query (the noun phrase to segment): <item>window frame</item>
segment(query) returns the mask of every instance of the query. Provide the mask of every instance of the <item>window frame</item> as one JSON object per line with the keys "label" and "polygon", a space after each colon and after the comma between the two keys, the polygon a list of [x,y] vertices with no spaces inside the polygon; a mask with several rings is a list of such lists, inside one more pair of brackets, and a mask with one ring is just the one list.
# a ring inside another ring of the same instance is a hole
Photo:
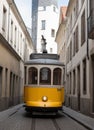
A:
{"label": "window frame", "polygon": [[[39,83],[40,85],[51,85],[51,69],[47,67],[43,67],[40,69],[40,73],[39,73]],[[46,71],[43,72],[44,69],[48,69],[48,74],[47,75],[48,75],[48,77],[41,77],[44,76],[44,73],[46,73]],[[44,80],[42,78],[45,78]],[[43,74],[43,75],[42,75]],[[47,79],[46,79],[47,78]]]}
{"label": "window frame", "polygon": [[61,85],[62,83],[62,69],[57,67],[58,68],[54,68],[53,71],[53,85]]}
{"label": "window frame", "polygon": [[[29,67],[28,70],[28,84],[33,84],[37,85],[38,83],[38,71],[36,67]],[[31,76],[33,78],[30,79]],[[34,79],[35,77],[35,81]],[[30,70],[30,69],[31,69],[32,70]],[[31,71],[31,74],[30,72]],[[33,75],[34,76],[32,76],[32,75]]]}

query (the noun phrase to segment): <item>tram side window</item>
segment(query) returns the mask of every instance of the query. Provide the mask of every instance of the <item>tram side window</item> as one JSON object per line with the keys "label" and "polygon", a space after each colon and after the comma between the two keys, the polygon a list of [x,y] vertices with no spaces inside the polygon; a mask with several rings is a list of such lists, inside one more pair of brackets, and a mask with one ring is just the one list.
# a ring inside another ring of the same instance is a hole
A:
{"label": "tram side window", "polygon": [[28,71],[28,84],[37,84],[37,77],[38,73],[36,68],[34,67],[30,67]]}
{"label": "tram side window", "polygon": [[50,69],[45,67],[45,68],[40,69],[40,84],[51,84],[51,70]]}
{"label": "tram side window", "polygon": [[53,72],[53,85],[61,85],[61,69],[59,68],[55,68]]}

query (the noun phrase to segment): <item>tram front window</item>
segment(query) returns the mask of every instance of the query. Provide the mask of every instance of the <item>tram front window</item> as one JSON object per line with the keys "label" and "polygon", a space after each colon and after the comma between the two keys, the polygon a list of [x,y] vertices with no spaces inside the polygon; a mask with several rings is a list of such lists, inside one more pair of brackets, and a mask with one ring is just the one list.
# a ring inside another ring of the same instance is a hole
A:
{"label": "tram front window", "polygon": [[30,67],[28,71],[28,84],[37,84],[37,69],[34,67]]}
{"label": "tram front window", "polygon": [[48,68],[44,68],[40,69],[40,84],[51,84],[51,70]]}
{"label": "tram front window", "polygon": [[55,70],[54,68],[53,75],[53,84],[56,85],[61,85],[61,69],[60,68],[56,68]]}

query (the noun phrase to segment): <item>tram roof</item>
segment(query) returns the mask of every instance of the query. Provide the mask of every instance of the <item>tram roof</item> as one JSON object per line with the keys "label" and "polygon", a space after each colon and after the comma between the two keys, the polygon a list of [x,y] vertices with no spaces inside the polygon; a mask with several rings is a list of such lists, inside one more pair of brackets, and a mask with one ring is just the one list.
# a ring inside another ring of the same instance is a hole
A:
{"label": "tram roof", "polygon": [[59,61],[59,56],[56,54],[34,54],[30,55],[30,60],[26,62],[25,61],[25,65],[39,64],[48,65],[53,65],[64,66],[64,63]]}
{"label": "tram roof", "polygon": [[59,60],[59,55],[58,54],[54,54],[42,53],[33,53],[30,55],[30,59],[52,59]]}

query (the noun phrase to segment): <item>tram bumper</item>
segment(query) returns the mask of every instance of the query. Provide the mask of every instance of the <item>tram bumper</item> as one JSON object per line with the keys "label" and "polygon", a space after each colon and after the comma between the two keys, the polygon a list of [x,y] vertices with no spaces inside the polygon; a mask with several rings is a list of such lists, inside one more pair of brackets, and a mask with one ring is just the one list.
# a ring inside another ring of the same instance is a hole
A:
{"label": "tram bumper", "polygon": [[48,112],[46,111],[51,112],[55,111],[55,112],[59,110],[62,110],[62,103],[60,102],[55,102],[51,103],[45,102],[36,102],[38,103],[32,102],[34,103],[31,102],[27,102],[24,106],[25,108],[30,110],[33,111],[37,111]]}

